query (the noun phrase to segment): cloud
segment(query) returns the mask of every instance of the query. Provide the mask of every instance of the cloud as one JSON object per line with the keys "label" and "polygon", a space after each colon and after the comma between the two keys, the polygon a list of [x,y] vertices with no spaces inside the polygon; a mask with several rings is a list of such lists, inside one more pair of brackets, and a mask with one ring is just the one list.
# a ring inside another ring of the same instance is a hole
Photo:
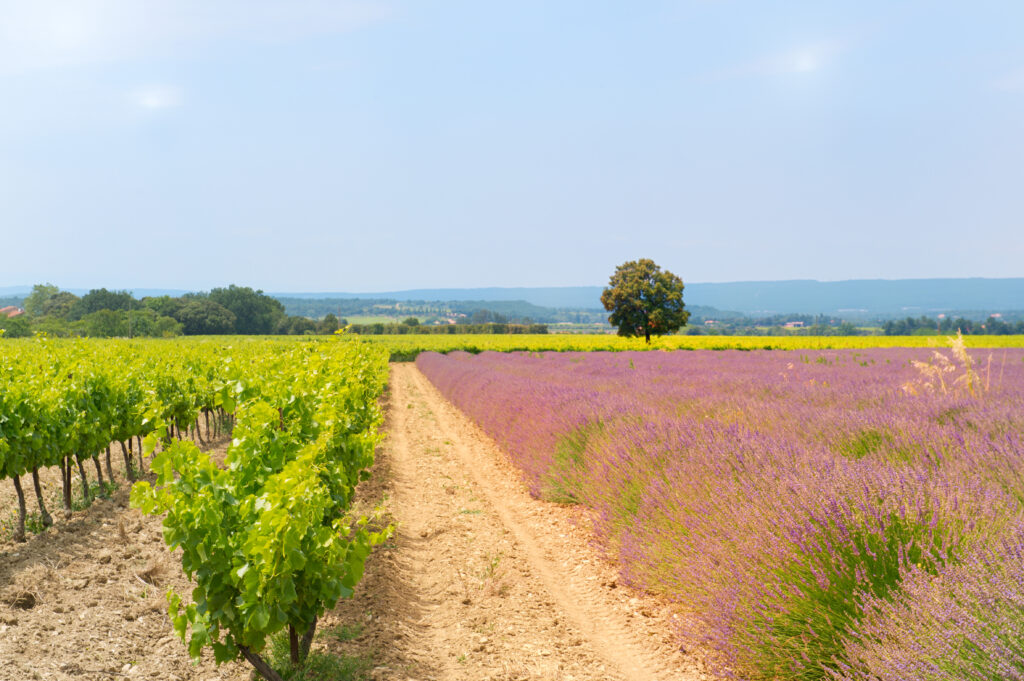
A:
{"label": "cloud", "polygon": [[160,85],[151,85],[139,89],[132,93],[131,100],[138,107],[150,110],[159,110],[179,106],[182,102],[182,93],[180,89],[172,86]]}
{"label": "cloud", "polygon": [[846,47],[838,41],[823,41],[803,45],[783,51],[767,54],[740,65],[718,71],[712,76],[721,79],[761,76],[776,76],[810,74],[827,68]]}
{"label": "cloud", "polygon": [[393,14],[388,4],[366,0],[144,0],[0,0],[0,73],[15,73],[118,61],[171,53],[213,41],[279,42],[314,34],[329,34],[349,31],[387,19]]}

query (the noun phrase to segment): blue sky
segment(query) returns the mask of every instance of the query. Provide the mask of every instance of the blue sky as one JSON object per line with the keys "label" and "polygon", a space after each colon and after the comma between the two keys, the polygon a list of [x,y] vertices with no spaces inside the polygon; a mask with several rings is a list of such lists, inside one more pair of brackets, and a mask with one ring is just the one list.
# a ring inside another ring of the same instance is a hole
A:
{"label": "blue sky", "polygon": [[1024,2],[940,2],[540,1],[493,2],[294,0],[0,0],[0,275],[0,286],[49,281],[67,287],[156,287],[201,289],[233,282],[275,291],[367,291],[427,287],[600,285],[625,260],[648,256],[692,283],[742,280],[1024,276]]}

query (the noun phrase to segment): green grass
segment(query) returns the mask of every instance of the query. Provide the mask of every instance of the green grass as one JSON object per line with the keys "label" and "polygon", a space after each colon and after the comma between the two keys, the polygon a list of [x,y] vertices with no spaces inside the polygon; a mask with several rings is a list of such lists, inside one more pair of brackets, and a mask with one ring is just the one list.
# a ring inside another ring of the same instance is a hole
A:
{"label": "green grass", "polygon": [[[374,665],[374,661],[370,655],[336,655],[325,651],[313,649],[303,664],[298,666],[293,666],[290,661],[290,646],[287,630],[283,630],[274,636],[271,642],[269,660],[272,667],[287,681],[366,681]],[[362,625],[355,625],[350,629],[343,626],[331,631],[331,633],[340,631],[336,638],[341,641],[352,640],[362,633]]]}
{"label": "green grass", "polygon": [[581,502],[582,488],[583,482],[581,478],[585,473],[586,469],[584,454],[591,439],[603,431],[604,425],[600,421],[585,424],[574,430],[560,436],[556,443],[551,467],[541,476],[541,497],[547,501],[565,504],[576,504]]}
{"label": "green grass", "polygon": [[359,638],[365,629],[361,623],[356,623],[351,625],[340,625],[324,632],[322,636],[330,637],[342,642],[349,642]]}

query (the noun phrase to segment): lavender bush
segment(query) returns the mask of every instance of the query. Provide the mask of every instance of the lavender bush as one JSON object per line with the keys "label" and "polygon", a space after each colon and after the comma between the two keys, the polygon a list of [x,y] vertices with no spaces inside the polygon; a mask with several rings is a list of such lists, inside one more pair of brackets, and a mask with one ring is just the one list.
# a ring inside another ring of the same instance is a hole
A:
{"label": "lavender bush", "polygon": [[[630,584],[671,597],[692,614],[680,628],[682,640],[708,643],[724,672],[763,678],[966,678],[891,671],[922,655],[955,659],[946,629],[967,620],[940,617],[920,605],[970,592],[982,604],[1013,572],[1024,497],[1024,351],[999,349],[989,362],[987,353],[950,355],[941,384],[921,366],[941,364],[929,350],[880,349],[854,352],[698,352],[421,355],[416,363],[439,389],[501,444],[521,469],[534,495],[591,507],[600,541]],[[1022,669],[1019,645],[977,643],[985,652],[963,653],[985,678],[1004,678],[1005,669]],[[895,634],[915,618],[932,635],[923,652]],[[978,621],[979,633],[1003,626],[1020,610],[1008,605],[989,623]],[[1000,569],[967,585],[964,577],[979,560]],[[956,381],[965,365],[971,381]]]}
{"label": "lavender bush", "polygon": [[979,550],[959,564],[946,566],[935,574],[912,568],[904,579],[899,593],[892,599],[869,598],[864,605],[864,613],[859,624],[848,633],[845,645],[847,656],[834,677],[845,681],[867,677],[881,681],[916,679],[943,681],[1024,679],[1024,528],[1014,527],[997,545]]}

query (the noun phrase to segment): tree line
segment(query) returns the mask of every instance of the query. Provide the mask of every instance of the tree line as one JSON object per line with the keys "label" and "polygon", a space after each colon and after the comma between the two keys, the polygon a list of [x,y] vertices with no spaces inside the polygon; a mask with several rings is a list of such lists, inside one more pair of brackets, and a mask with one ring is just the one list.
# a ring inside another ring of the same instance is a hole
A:
{"label": "tree line", "polygon": [[[477,319],[467,323],[508,323],[521,324],[542,323],[600,323],[606,321],[607,315],[597,310],[548,308],[523,301],[441,301],[378,299],[346,299],[334,298],[312,299],[294,297],[279,297],[288,314],[319,318],[333,312],[340,316],[389,316],[397,318],[413,315],[425,323],[445,323],[448,318],[460,318],[463,314],[467,319],[477,315]],[[489,318],[479,319],[479,315],[488,315]]]}
{"label": "tree line", "polygon": [[963,334],[986,335],[1009,335],[1024,334],[1024,319],[1013,322],[1004,321],[997,317],[990,317],[982,321],[973,320],[960,317],[955,319],[947,317],[939,319],[922,316],[918,318],[909,317],[905,319],[885,321],[882,327],[885,335],[924,335],[939,334],[944,335],[955,334],[959,329]]}
{"label": "tree line", "polygon": [[420,324],[418,319],[411,317],[399,323],[350,324],[346,328],[347,332],[365,335],[401,335],[414,334],[437,335],[475,334],[548,334],[548,327],[544,324],[517,324],[505,322],[490,322],[426,325]]}
{"label": "tree line", "polygon": [[40,332],[56,336],[122,337],[171,337],[181,335],[214,335],[231,334],[262,335],[331,334],[343,325],[341,320],[331,313],[318,321],[295,315],[288,315],[280,302],[259,290],[231,285],[225,288],[215,288],[208,292],[190,293],[177,297],[161,296],[136,299],[129,291],[110,291],[104,288],[94,289],[81,297],[50,284],[37,284],[23,302],[26,314],[10,319],[0,319],[0,327],[6,337],[21,337]]}

